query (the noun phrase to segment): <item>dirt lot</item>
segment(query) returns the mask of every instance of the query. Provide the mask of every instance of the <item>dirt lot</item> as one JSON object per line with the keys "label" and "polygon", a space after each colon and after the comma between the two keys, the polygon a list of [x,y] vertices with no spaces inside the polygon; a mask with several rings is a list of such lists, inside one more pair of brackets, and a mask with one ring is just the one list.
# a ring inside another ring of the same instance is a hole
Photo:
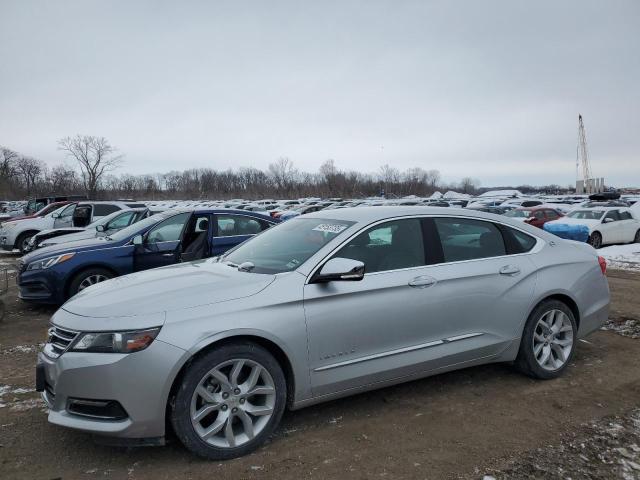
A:
{"label": "dirt lot", "polygon": [[[364,478],[423,479],[462,478],[611,478],[640,479],[640,274],[611,271],[609,277],[613,295],[610,330],[597,332],[579,344],[575,360],[565,376],[557,380],[542,382],[523,377],[506,365],[492,365],[463,370],[333,402],[286,414],[275,438],[253,455],[224,463],[212,463],[195,458],[174,441],[165,447],[126,450],[95,445],[88,435],[48,425],[43,405],[33,390],[36,350],[45,337],[47,322],[53,309],[25,306],[16,297],[15,287],[6,296],[7,312],[0,324],[0,474],[1,479],[98,479],[230,478],[239,479]],[[0,256],[0,263],[15,264],[16,257]]]}

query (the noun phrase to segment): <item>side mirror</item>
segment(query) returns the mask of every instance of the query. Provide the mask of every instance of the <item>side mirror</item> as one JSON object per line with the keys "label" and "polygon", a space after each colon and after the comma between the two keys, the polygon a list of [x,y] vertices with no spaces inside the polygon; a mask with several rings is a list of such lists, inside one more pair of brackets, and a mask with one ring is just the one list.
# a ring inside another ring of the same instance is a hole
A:
{"label": "side mirror", "polygon": [[52,213],[51,217],[55,219],[60,218],[60,213],[54,212],[56,213]]}
{"label": "side mirror", "polygon": [[104,232],[106,230],[104,225],[97,225],[95,228],[97,232]]}
{"label": "side mirror", "polygon": [[614,219],[609,217],[603,219],[603,223],[610,223],[614,221]]}
{"label": "side mirror", "polygon": [[142,235],[135,235],[132,240],[132,244],[137,246],[143,244],[143,239]]}
{"label": "side mirror", "polygon": [[351,259],[336,257],[326,262],[315,276],[312,283],[324,283],[334,281],[359,281],[363,279],[365,271],[365,265],[363,262]]}

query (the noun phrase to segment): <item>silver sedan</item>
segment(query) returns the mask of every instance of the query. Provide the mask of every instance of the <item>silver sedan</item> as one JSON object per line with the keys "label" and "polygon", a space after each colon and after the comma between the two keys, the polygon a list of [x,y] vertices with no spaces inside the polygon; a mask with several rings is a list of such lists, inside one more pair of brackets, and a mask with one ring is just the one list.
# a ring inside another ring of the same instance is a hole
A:
{"label": "silver sedan", "polygon": [[513,362],[521,372],[539,379],[556,378],[569,366],[579,339],[601,326],[607,318],[610,299],[604,261],[590,245],[560,239],[541,230],[503,217],[472,211],[411,206],[343,209],[307,214],[270,229],[218,258],[175,265],[116,278],[83,290],[54,314],[47,342],[37,361],[37,385],[49,407],[49,422],[89,432],[126,444],[162,444],[168,424],[189,450],[209,459],[228,459],[256,449],[276,429],[285,408],[296,409],[327,400],[464,367],[492,362]]}

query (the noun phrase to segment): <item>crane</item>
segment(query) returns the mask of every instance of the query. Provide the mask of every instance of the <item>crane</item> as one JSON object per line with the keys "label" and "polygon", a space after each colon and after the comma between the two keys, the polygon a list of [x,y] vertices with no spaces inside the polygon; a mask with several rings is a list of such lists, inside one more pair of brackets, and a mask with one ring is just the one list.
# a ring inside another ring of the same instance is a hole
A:
{"label": "crane", "polygon": [[586,134],[582,115],[579,113],[578,120],[578,142],[576,160],[576,166],[577,186],[581,181],[585,193],[594,193],[601,189],[598,180],[592,178],[591,168],[588,153]]}

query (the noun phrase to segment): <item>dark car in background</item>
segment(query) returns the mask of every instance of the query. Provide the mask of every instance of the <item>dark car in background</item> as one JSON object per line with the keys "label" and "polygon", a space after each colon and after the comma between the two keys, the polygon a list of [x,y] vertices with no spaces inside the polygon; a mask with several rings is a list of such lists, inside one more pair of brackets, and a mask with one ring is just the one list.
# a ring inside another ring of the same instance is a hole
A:
{"label": "dark car in background", "polygon": [[70,297],[87,287],[108,279],[134,272],[219,255],[279,222],[268,216],[245,211],[217,209],[199,209],[195,210],[171,210],[149,217],[106,237],[65,243],[40,249],[22,257],[17,278],[19,297],[23,300],[38,303],[60,304]]}

